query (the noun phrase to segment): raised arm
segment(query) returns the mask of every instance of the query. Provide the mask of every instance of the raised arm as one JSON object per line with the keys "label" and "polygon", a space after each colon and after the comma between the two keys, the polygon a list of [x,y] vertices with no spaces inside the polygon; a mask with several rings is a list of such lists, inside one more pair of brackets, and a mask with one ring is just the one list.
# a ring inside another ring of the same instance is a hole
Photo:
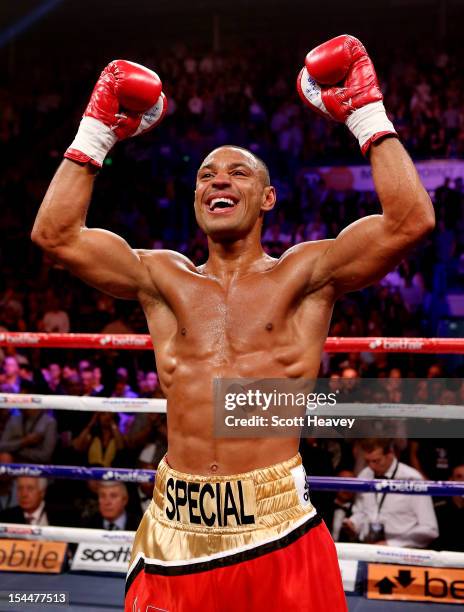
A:
{"label": "raised arm", "polygon": [[409,250],[426,236],[434,228],[434,211],[429,197],[422,185],[412,162],[400,142],[395,139],[388,139],[372,145],[370,155],[374,181],[382,208],[384,214],[365,217],[346,227],[335,240],[328,241],[327,249],[317,261],[314,273],[317,282],[332,283],[337,295],[362,288],[381,279],[400,262]]}
{"label": "raised arm", "polygon": [[101,166],[107,153],[118,140],[139,134],[151,129],[161,121],[166,109],[166,100],[161,91],[161,82],[155,73],[139,65],[117,59],[106,67],[95,87],[75,139],[65,155],[68,159],[64,160],[52,181],[39,210],[32,233],[32,240],[73,273],[87,283],[116,297],[136,299],[141,289],[154,290],[148,271],[143,263],[143,254],[131,249],[121,237],[101,229],[90,229],[85,226],[87,211],[90,202],[96,171]]}
{"label": "raised arm", "polygon": [[[309,106],[335,120],[343,121],[357,138],[363,152],[369,155],[376,189],[384,214],[365,217],[345,228],[335,240],[326,241],[310,272],[311,284],[315,286],[332,285],[336,296],[349,291],[357,290],[380,279],[399,262],[411,248],[433,229],[435,221],[433,208],[429,197],[422,185],[412,162],[405,150],[398,140],[393,126],[387,118],[373,65],[362,44],[355,38],[348,36],[340,36],[318,47],[308,54],[305,68],[301,71],[298,82],[299,95]],[[329,85],[342,81],[341,85]]]}
{"label": "raised arm", "polygon": [[149,284],[148,273],[138,253],[130,248],[126,241],[113,233],[100,229],[90,229],[85,227],[85,220],[95,177],[95,171],[90,164],[82,165],[68,160],[64,160],[52,181],[37,215],[32,234],[32,240],[52,257],[85,282],[116,297],[132,299],[136,299],[139,290]]}

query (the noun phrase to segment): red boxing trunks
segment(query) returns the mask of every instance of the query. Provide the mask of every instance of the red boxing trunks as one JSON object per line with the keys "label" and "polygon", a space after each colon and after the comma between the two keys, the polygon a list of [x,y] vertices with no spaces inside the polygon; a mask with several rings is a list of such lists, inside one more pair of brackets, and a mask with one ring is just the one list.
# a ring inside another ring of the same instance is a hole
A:
{"label": "red boxing trunks", "polygon": [[163,460],[159,465],[153,499],[143,518],[136,535],[127,579],[125,612],[291,612],[343,612],[347,609],[335,547],[328,530],[311,504],[301,459],[298,455],[292,459],[269,467],[231,476],[196,476],[175,471]]}

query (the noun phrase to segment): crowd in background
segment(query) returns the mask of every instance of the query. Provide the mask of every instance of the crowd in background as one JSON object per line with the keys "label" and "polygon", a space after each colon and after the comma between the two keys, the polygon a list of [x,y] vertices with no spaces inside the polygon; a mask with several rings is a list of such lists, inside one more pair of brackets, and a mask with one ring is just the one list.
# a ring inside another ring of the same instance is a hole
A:
{"label": "crowd in background", "polygon": [[[304,54],[284,49],[278,57],[263,49],[258,63],[253,52],[245,48],[229,53],[194,53],[179,45],[169,53],[135,58],[158,70],[163,77],[170,111],[160,127],[142,138],[131,139],[113,149],[98,179],[87,224],[115,231],[137,248],[173,248],[187,254],[197,264],[206,261],[206,239],[196,228],[193,212],[193,191],[196,171],[205,154],[217,145],[232,143],[250,148],[267,162],[278,196],[277,208],[267,215],[264,237],[265,250],[278,257],[288,246],[303,241],[335,237],[348,223],[381,209],[373,192],[336,191],[307,180],[309,167],[320,164],[343,162],[363,163],[356,143],[345,127],[311,113],[300,101],[295,90],[295,70]],[[1,225],[0,230],[0,264],[4,273],[0,324],[9,329],[57,329],[76,331],[98,331],[114,317],[114,305],[71,281],[32,245],[29,236],[36,211],[62,154],[71,141],[99,67],[83,59],[71,72],[69,63],[35,66],[27,84],[13,75],[8,87],[0,88],[0,154],[4,162],[0,184]],[[437,334],[437,321],[432,312],[442,283],[462,289],[464,265],[464,191],[462,179],[445,182],[433,195],[437,214],[437,226],[433,235],[375,290],[349,298],[351,317],[341,308],[334,321],[341,335],[390,334]],[[464,156],[464,77],[459,54],[438,49],[422,49],[405,57],[400,48],[392,55],[373,48],[388,111],[404,144],[415,158]],[[45,316],[55,298],[68,317]],[[8,308],[10,301],[19,302],[21,307]],[[141,322],[133,320],[131,326],[140,328]],[[382,313],[375,308],[381,301]]]}
{"label": "crowd in background", "polygon": [[[323,181],[307,182],[306,169],[319,164],[362,161],[355,142],[344,126],[329,122],[305,109],[295,94],[295,57],[284,49],[279,57],[264,52],[256,63],[256,51],[193,54],[180,45],[164,56],[136,58],[159,71],[169,100],[169,113],[163,124],[153,133],[118,146],[110,156],[98,178],[87,225],[112,229],[138,248],[171,248],[183,252],[199,265],[207,259],[207,240],[195,226],[192,203],[196,169],[209,149],[229,142],[249,148],[268,162],[279,205],[267,217],[262,239],[266,251],[277,258],[293,243],[335,237],[349,222],[380,210],[375,193],[329,190]],[[0,264],[4,273],[0,283],[0,331],[146,333],[146,322],[138,304],[118,302],[80,283],[38,251],[28,239],[33,219],[51,176],[74,133],[86,98],[99,70],[90,62],[83,61],[72,71],[63,69],[58,59],[54,67],[35,65],[26,88],[24,81],[0,89],[0,154],[5,163],[0,181],[1,226],[0,231]],[[425,336],[437,334],[436,306],[445,276],[446,286],[462,291],[464,274],[464,190],[462,179],[447,181],[432,194],[438,222],[434,233],[379,284],[341,299],[334,310],[329,336]],[[34,410],[0,411],[0,462],[49,463],[114,467],[155,467],[166,449],[166,422],[163,416]],[[464,157],[464,73],[459,56],[439,49],[405,57],[399,50],[393,58],[376,55],[386,107],[404,143],[414,158]],[[9,348],[1,351],[0,391],[4,393],[40,393],[124,397],[163,397],[152,354],[144,352],[70,352],[66,350],[16,350]],[[108,528],[132,528],[150,496],[149,485],[132,489],[119,485],[114,497],[130,519],[122,526],[102,509],[112,506],[110,490],[95,483],[52,484],[23,482],[16,487],[6,478],[0,482],[0,506],[12,521],[16,515],[7,512],[23,500],[34,499],[56,505],[66,489],[77,515],[67,514],[68,522]],[[426,356],[340,354],[323,356],[321,376],[388,378],[463,376],[463,360]],[[380,452],[412,466],[420,476],[433,479],[464,479],[464,456],[454,440],[403,440]],[[300,449],[310,474],[355,476],[368,465],[367,454],[380,451],[352,442],[304,439]],[[335,504],[352,508],[353,496],[315,494],[315,501],[329,522],[334,520]],[[464,513],[462,502],[446,500],[444,525]],[[446,389],[446,403],[463,403],[464,385]],[[433,527],[429,539],[416,545],[434,545]]]}

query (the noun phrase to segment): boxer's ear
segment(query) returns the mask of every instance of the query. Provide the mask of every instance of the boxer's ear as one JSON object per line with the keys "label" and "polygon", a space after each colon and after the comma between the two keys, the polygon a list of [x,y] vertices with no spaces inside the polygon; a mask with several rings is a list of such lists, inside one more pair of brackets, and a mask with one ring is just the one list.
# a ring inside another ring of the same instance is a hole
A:
{"label": "boxer's ear", "polygon": [[261,207],[261,211],[268,211],[273,209],[276,203],[276,192],[274,186],[265,186],[263,193],[263,201]]}

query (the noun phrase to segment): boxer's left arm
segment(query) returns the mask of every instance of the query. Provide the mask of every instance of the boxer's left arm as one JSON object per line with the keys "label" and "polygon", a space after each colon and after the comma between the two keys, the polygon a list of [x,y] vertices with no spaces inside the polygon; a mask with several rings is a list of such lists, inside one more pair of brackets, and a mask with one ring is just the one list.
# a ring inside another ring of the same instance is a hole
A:
{"label": "boxer's left arm", "polygon": [[[394,126],[388,118],[382,101],[383,97],[371,59],[360,40],[348,35],[342,35],[325,42],[309,52],[296,82],[300,97],[307,106],[331,120],[344,122],[358,141],[362,152],[370,157],[375,186],[384,214],[365,217],[345,228],[335,240],[324,241],[316,245],[308,245],[310,253],[306,253],[311,266],[307,276],[308,290],[313,291],[324,286],[333,288],[333,298],[345,292],[360,289],[380,279],[398,263],[408,251],[433,229],[435,221],[433,208],[429,197],[421,183],[411,159],[396,137]],[[304,248],[299,257],[304,257]]]}
{"label": "boxer's left arm", "polygon": [[427,193],[422,185],[412,162],[404,148],[397,139],[390,138],[371,145],[370,158],[375,186],[384,214],[368,216],[357,221],[345,228],[336,239],[327,241],[315,261],[311,276],[311,286],[332,285],[336,297],[346,292],[360,289],[379,280],[400,262],[411,248],[419,242],[433,229],[435,221],[433,206]]}

